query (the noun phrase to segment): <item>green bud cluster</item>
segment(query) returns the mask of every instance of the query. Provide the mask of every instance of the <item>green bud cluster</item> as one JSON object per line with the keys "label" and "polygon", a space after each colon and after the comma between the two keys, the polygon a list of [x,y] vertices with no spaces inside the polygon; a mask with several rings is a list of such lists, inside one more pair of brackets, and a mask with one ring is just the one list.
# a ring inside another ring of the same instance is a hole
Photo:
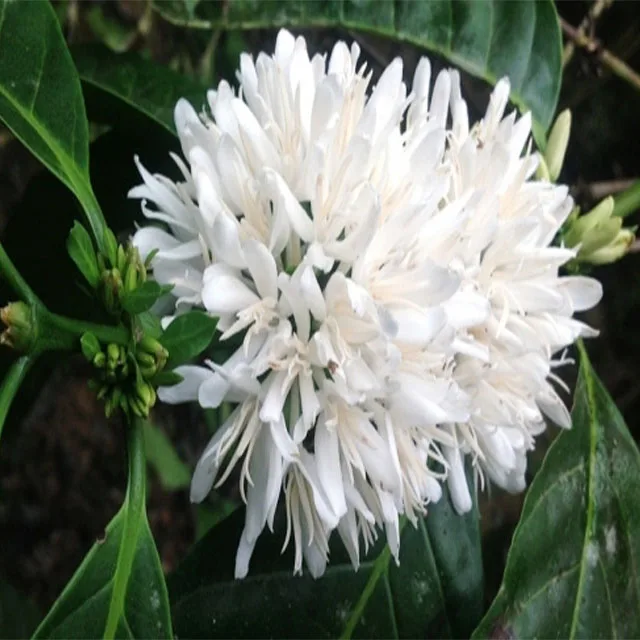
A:
{"label": "green bud cluster", "polygon": [[94,334],[86,333],[81,338],[82,353],[95,369],[95,378],[89,383],[97,393],[98,398],[105,401],[105,413],[108,418],[120,408],[126,415],[134,415],[146,418],[156,401],[156,393],[151,379],[164,369],[169,353],[158,341],[148,336],[143,336],[133,349],[112,343],[102,346]]}
{"label": "green bud cluster", "polygon": [[35,340],[35,332],[32,315],[32,311],[30,306],[24,302],[12,302],[0,310],[0,318],[6,327],[0,336],[0,344],[7,346],[18,351],[29,352]]}
{"label": "green bud cluster", "polygon": [[130,244],[126,248],[122,245],[117,243],[115,236],[108,228],[105,232],[105,247],[103,252],[98,252],[97,259],[100,275],[98,283],[98,294],[108,312],[114,315],[119,315],[122,311],[122,299],[125,294],[130,293],[147,280],[147,271],[152,255],[148,257],[146,261],[142,261],[137,248]]}
{"label": "green bud cluster", "polygon": [[574,209],[566,224],[563,239],[566,246],[571,247],[579,247],[576,258],[578,262],[600,265],[614,262],[624,256],[635,238],[634,233],[636,228],[623,228],[623,218],[614,215],[614,199],[610,196],[603,200],[590,211],[581,215],[579,208]]}

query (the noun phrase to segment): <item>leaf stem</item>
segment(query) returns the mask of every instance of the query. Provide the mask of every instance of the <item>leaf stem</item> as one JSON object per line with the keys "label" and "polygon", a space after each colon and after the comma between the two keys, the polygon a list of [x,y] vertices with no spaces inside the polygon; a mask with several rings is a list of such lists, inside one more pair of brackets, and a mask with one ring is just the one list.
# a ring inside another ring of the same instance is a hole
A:
{"label": "leaf stem", "polygon": [[25,301],[33,305],[37,304],[42,305],[36,295],[18,271],[2,245],[0,243],[0,271],[8,283],[18,296]]}
{"label": "leaf stem", "polygon": [[630,187],[615,197],[615,202],[613,215],[621,217],[626,217],[631,214],[640,209],[640,179]]}
{"label": "leaf stem", "polygon": [[127,491],[123,507],[124,511],[124,520],[122,534],[113,582],[113,586],[104,634],[105,640],[112,640],[115,636],[122,616],[129,580],[133,565],[140,526],[142,525],[145,512],[145,493],[146,473],[144,447],[143,424],[142,419],[134,418],[132,422],[128,427],[128,449],[129,467]]}
{"label": "leaf stem", "polygon": [[19,388],[35,359],[31,355],[26,355],[21,357],[12,364],[0,388],[0,436],[1,436],[5,421],[14,398]]}
{"label": "leaf stem", "polygon": [[91,187],[90,183],[81,180],[74,184],[76,195],[83,208],[99,250],[105,251],[104,241],[105,231],[107,228],[107,224],[95,195]]}

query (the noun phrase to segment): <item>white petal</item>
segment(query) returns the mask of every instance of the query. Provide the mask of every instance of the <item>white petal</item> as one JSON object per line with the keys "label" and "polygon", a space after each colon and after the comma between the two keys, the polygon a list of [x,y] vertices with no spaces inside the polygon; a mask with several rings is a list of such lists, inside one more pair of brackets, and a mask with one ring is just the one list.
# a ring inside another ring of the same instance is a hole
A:
{"label": "white petal", "polygon": [[214,375],[208,368],[198,366],[186,365],[176,367],[175,372],[184,378],[181,382],[172,386],[158,388],[158,397],[163,402],[171,404],[176,404],[184,402],[191,402],[197,400],[200,386],[208,380]]}

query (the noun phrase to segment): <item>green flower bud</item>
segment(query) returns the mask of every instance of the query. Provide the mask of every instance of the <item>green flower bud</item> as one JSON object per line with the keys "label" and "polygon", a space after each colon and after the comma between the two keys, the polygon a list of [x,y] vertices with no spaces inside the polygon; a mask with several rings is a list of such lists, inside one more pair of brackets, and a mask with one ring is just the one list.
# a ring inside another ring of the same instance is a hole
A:
{"label": "green flower bud", "polygon": [[538,180],[543,181],[550,182],[550,177],[549,172],[544,156],[539,155],[539,163],[535,175]]}
{"label": "green flower bud", "polygon": [[580,216],[571,216],[567,222],[567,230],[564,235],[564,242],[569,247],[579,246],[577,261],[595,264],[605,264],[615,261],[624,255],[635,238],[633,230],[622,227],[623,219],[613,215],[614,207],[614,201],[613,197],[607,197],[589,212]]}
{"label": "green flower bud", "polygon": [[127,262],[126,254],[124,249],[122,245],[118,245],[117,252],[117,260],[115,265],[118,270],[122,273],[124,273],[126,268]]}
{"label": "green flower bud", "polygon": [[147,418],[149,414],[149,407],[145,404],[137,397],[128,396],[128,403],[133,413],[139,417],[143,418]]}
{"label": "green flower bud", "polygon": [[98,400],[102,400],[107,394],[110,388],[109,385],[104,384],[98,391],[97,396]]}
{"label": "green flower bud", "polygon": [[124,291],[128,293],[136,289],[138,285],[138,272],[136,264],[130,261],[127,265],[124,278]]}
{"label": "green flower bud", "polygon": [[18,301],[9,304],[0,310],[0,318],[7,328],[0,336],[0,343],[19,351],[26,352],[30,351],[35,341],[35,330],[33,324],[31,307],[25,302]]}
{"label": "green flower bud", "polygon": [[104,232],[104,241],[106,256],[111,266],[112,267],[116,267],[117,261],[117,252],[118,246],[116,238],[112,231],[108,227]]}
{"label": "green flower bud", "polygon": [[119,408],[122,395],[122,390],[118,387],[114,387],[109,397],[105,403],[105,414],[108,419],[112,414]]}
{"label": "green flower bud", "polygon": [[613,240],[603,247],[592,252],[588,257],[588,262],[595,265],[609,264],[616,261],[624,256],[635,239],[635,235],[631,229],[621,229]]}
{"label": "green flower bud", "polygon": [[105,353],[101,352],[98,352],[94,357],[92,361],[95,367],[100,369],[104,369],[106,365],[106,357]]}
{"label": "green flower bud", "polygon": [[137,383],[135,388],[137,397],[144,405],[148,407],[152,406],[155,400],[155,393],[152,387],[147,382],[142,381],[142,382]]}
{"label": "green flower bud", "polygon": [[562,168],[571,130],[571,113],[568,109],[560,113],[553,126],[550,134],[544,156],[549,174],[549,178],[551,182],[555,182],[558,178]]}
{"label": "green flower bud", "polygon": [[120,313],[121,309],[120,302],[120,297],[123,290],[123,284],[121,274],[119,270],[116,268],[103,272],[99,288],[100,294],[103,302],[108,312],[114,315]]}
{"label": "green flower bud", "polygon": [[114,343],[110,343],[107,347],[107,368],[112,371],[116,368],[119,363],[120,357],[120,346]]}
{"label": "green flower bud", "polygon": [[87,332],[82,335],[80,341],[82,353],[89,362],[92,362],[97,354],[101,352],[100,344],[97,338],[94,334]]}

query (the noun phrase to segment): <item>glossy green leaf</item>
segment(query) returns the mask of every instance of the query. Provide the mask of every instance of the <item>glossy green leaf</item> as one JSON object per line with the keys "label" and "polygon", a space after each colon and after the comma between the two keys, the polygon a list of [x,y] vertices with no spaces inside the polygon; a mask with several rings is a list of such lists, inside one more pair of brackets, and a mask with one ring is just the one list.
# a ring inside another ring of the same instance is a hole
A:
{"label": "glossy green leaf", "polygon": [[105,224],[89,180],[88,128],[79,78],[64,40],[56,14],[47,0],[23,2],[0,0],[0,117],[15,134],[41,162],[71,189],[82,204],[95,237],[101,239]]}
{"label": "glossy green leaf", "polygon": [[558,437],[550,449],[528,492],[519,524],[515,532],[500,591],[473,637],[499,637],[588,638],[640,637],[640,584],[638,573],[640,562],[640,454],[619,412],[589,363],[586,351],[581,346],[581,362],[572,417],[573,426]]}
{"label": "glossy green leaf", "polygon": [[165,368],[169,369],[193,359],[208,347],[212,340],[217,323],[217,319],[211,317],[201,311],[191,311],[174,319],[159,339],[160,343],[169,351],[169,358]]}
{"label": "glossy green leaf", "polygon": [[75,222],[68,239],[67,244],[67,249],[70,256],[86,280],[92,288],[96,287],[100,278],[100,274],[96,254],[93,243],[89,234],[81,223]]}
{"label": "glossy green leaf", "polygon": [[0,638],[23,638],[30,637],[41,617],[39,611],[31,601],[21,595],[12,587],[2,580],[0,580]]}
{"label": "glossy green leaf", "polygon": [[122,299],[121,303],[124,310],[133,315],[139,314],[149,310],[158,299],[164,292],[163,287],[154,281],[146,281],[140,284],[136,289],[125,294]]}
{"label": "glossy green leaf", "polygon": [[[110,120],[114,115],[119,116],[121,111],[118,107],[123,105],[130,111],[136,111],[151,119],[175,135],[173,116],[175,106],[180,98],[186,98],[198,110],[204,105],[206,97],[206,89],[196,81],[167,67],[142,58],[138,54],[131,53],[118,55],[103,47],[93,46],[80,46],[71,50],[83,85],[99,91],[100,113],[101,119]],[[104,105],[105,97],[108,101]]]}
{"label": "glossy green leaf", "polygon": [[144,425],[145,449],[147,462],[157,474],[164,489],[171,491],[185,489],[190,485],[191,477],[191,471],[187,464],[180,459],[172,443],[164,432],[158,427],[147,422]]}
{"label": "glossy green leaf", "polygon": [[190,16],[183,0],[154,0],[154,7],[166,19],[177,24],[201,28],[249,29],[284,26],[295,27],[340,27],[370,32],[414,44],[441,55],[460,68],[491,83],[506,75],[511,78],[512,99],[523,111],[532,111],[539,138],[549,126],[555,112],[561,79],[561,36],[555,8],[552,0],[539,0],[535,2],[505,2],[501,0],[348,0],[257,2],[253,0],[214,1],[198,3],[194,17]]}
{"label": "glossy green leaf", "polygon": [[96,542],[67,586],[35,633],[35,638],[121,638],[168,638],[172,635],[166,586],[158,555],[149,527],[145,510],[145,480],[146,474],[141,427],[137,422],[135,427],[129,427],[129,482],[125,501],[121,509],[107,527],[104,539]]}
{"label": "glossy green leaf", "polygon": [[291,547],[284,556],[279,555],[284,533],[276,529],[276,535],[265,532],[259,540],[247,578],[241,581],[232,580],[235,553],[244,519],[243,510],[228,517],[205,535],[169,582],[174,626],[179,637],[245,638],[258,637],[319,638],[352,637],[385,638],[397,637],[420,638],[456,637],[468,634],[482,614],[483,579],[477,509],[463,517],[455,515],[446,494],[438,504],[431,507],[426,518],[419,521],[417,530],[407,521],[401,535],[400,565],[396,566],[382,540],[362,563],[358,571],[354,571],[338,539],[325,575],[316,581],[311,576],[292,577]]}

